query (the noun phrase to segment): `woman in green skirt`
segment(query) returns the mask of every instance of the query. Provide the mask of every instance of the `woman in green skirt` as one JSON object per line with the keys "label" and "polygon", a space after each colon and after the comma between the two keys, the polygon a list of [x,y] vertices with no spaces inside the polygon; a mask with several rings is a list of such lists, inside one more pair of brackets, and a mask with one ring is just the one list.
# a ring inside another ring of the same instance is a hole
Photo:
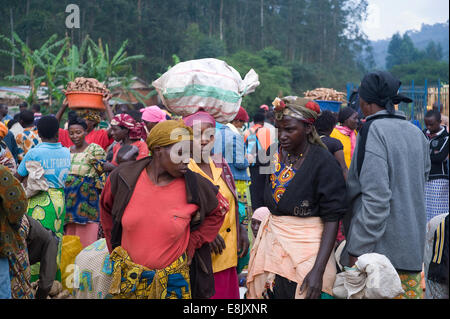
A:
{"label": "woman in green skirt", "polygon": [[[65,200],[64,191],[65,181],[69,172],[71,163],[70,151],[58,142],[58,134],[59,124],[57,120],[54,116],[44,116],[39,121],[37,125],[38,133],[42,141],[27,153],[19,166],[16,176],[22,183],[29,176],[30,172],[28,163],[38,163],[43,168],[44,172],[43,176],[49,187],[47,191],[41,191],[29,198],[27,214],[40,222],[46,228],[53,231],[60,240],[58,248],[57,260],[58,270],[55,280],[61,281],[61,274],[60,263],[62,239],[64,230],[65,208]],[[36,281],[39,276],[39,263],[31,266],[31,282]]]}

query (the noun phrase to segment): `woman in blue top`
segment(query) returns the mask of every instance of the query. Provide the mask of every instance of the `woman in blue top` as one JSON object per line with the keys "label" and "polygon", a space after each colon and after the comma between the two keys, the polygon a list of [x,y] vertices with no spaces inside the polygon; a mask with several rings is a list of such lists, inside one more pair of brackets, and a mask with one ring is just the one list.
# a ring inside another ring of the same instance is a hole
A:
{"label": "woman in blue top", "polygon": [[[70,153],[69,149],[62,146],[58,141],[59,122],[54,116],[44,116],[39,121],[37,125],[38,133],[42,141],[27,153],[19,166],[16,176],[21,182],[30,174],[27,162],[39,162],[44,170],[44,177],[49,187],[47,191],[41,191],[35,195],[29,198],[28,209],[27,214],[40,222],[44,227],[53,231],[60,240],[58,249],[57,260],[58,269],[56,277],[56,280],[61,281],[61,271],[60,266],[61,248],[65,215],[65,201],[64,188],[66,179],[70,169],[71,163]],[[39,275],[39,263],[31,266],[31,282],[36,281]]]}

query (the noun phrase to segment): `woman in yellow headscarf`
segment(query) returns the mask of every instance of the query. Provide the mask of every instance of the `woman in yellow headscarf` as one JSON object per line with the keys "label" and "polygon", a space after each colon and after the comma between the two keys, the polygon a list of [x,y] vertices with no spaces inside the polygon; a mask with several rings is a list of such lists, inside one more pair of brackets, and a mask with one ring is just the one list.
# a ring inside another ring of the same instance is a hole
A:
{"label": "woman in yellow headscarf", "polygon": [[[213,185],[197,174],[189,171],[187,165],[190,152],[183,154],[183,150],[189,150],[192,138],[192,131],[181,121],[165,121],[156,125],[149,134],[147,143],[153,157],[146,157],[136,162],[124,163],[112,172],[107,181],[101,197],[101,221],[113,265],[113,279],[110,291],[114,298],[139,299],[186,299],[210,296],[201,296],[197,289],[199,285],[211,283],[207,275],[203,277],[193,270],[198,263],[195,258],[204,245],[215,238],[223,220],[223,210],[227,205]],[[207,266],[209,260],[202,260]],[[196,277],[191,283],[191,276]]]}

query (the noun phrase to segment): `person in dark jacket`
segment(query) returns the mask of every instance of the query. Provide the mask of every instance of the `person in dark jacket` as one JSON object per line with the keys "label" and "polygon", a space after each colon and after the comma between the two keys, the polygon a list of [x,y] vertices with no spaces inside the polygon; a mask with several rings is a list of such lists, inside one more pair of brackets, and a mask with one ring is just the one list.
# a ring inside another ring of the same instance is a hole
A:
{"label": "person in dark jacket", "polygon": [[29,262],[33,264],[40,262],[39,278],[37,291],[35,297],[37,299],[46,299],[50,292],[57,272],[57,267],[56,258],[58,249],[59,239],[54,232],[43,227],[38,221],[27,215],[26,214],[23,218],[21,227],[24,232],[27,246]]}
{"label": "person in dark jacket", "polygon": [[327,147],[330,152],[335,157],[342,169],[344,177],[346,178],[348,170],[347,166],[345,162],[344,148],[342,142],[335,138],[330,137],[337,123],[337,119],[335,115],[332,111],[324,110],[319,116],[314,124],[319,135],[322,141]]}
{"label": "person in dark jacket", "polygon": [[354,266],[359,256],[371,253],[376,253],[386,256],[397,271],[404,288],[405,293],[397,297],[419,299],[424,295],[420,285],[425,243],[426,227],[426,217],[424,188],[430,169],[429,148],[427,140],[416,126],[407,121],[404,113],[395,110],[395,106],[402,102],[411,103],[411,99],[398,93],[401,82],[388,72],[384,71],[370,72],[362,79],[359,91],[361,109],[366,117],[366,121],[358,136],[357,142],[347,179],[347,193],[351,209],[344,219],[346,242],[340,257],[340,265],[350,267]]}
{"label": "person in dark jacket", "polygon": [[439,111],[435,110],[431,110],[426,113],[424,121],[427,128],[423,131],[430,143],[430,151],[431,169],[428,180],[425,185],[425,193],[427,217],[427,222],[431,220],[434,217],[444,213],[448,213],[449,209],[449,174],[448,169],[449,147],[449,134],[444,126],[441,125],[441,115]]}

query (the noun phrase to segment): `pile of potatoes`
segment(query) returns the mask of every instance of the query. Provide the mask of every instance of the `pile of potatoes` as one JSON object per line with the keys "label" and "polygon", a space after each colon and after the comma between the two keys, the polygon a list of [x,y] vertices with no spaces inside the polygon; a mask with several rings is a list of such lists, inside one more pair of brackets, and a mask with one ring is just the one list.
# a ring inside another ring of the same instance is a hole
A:
{"label": "pile of potatoes", "polygon": [[[47,296],[47,299],[71,299],[73,298],[69,292],[68,290],[64,290],[62,284],[58,281],[54,281],[51,289],[49,293],[49,296]],[[38,281],[36,282],[31,283],[31,288],[35,296],[37,291],[38,285]]]}
{"label": "pile of potatoes", "polygon": [[110,92],[110,90],[103,84],[96,79],[94,78],[90,78],[78,77],[73,81],[68,83],[67,87],[65,91],[66,92],[79,91],[86,92],[103,93],[106,97]]}
{"label": "pile of potatoes", "polygon": [[346,94],[341,92],[339,92],[331,88],[316,88],[316,89],[309,91],[305,92],[304,95],[306,98],[310,98],[316,100],[331,101],[346,102]]}

